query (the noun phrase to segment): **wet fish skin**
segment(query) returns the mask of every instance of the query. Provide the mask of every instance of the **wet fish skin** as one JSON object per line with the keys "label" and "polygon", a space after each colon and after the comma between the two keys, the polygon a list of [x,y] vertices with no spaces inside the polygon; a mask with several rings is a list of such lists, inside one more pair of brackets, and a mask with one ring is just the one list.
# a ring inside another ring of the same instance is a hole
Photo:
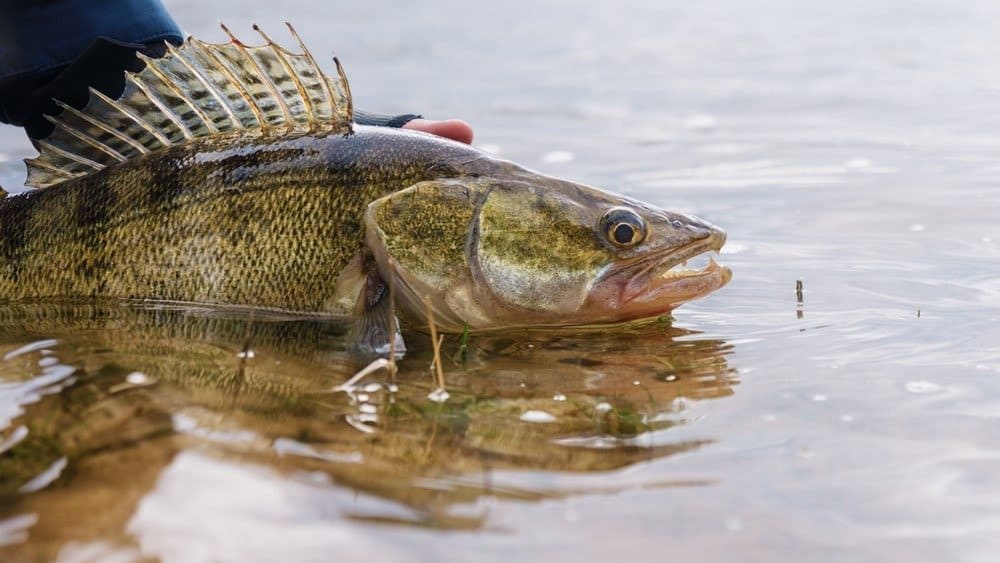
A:
{"label": "wet fish skin", "polygon": [[333,134],[238,138],[211,137],[167,148],[49,188],[0,201],[0,298],[101,297],[250,305],[255,307],[307,313],[351,314],[333,298],[338,278],[364,247],[363,210],[373,200],[421,181],[493,172],[508,165],[471,147],[421,133],[357,125],[352,136]]}

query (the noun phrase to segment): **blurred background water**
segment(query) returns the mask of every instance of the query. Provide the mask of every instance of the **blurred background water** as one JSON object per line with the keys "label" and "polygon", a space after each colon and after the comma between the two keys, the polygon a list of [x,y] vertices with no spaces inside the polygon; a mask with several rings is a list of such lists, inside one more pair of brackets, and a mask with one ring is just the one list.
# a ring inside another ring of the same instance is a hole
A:
{"label": "blurred background water", "polygon": [[[318,58],[343,60],[359,108],[465,118],[475,125],[478,146],[526,165],[705,217],[730,232],[722,260],[734,270],[734,281],[719,293],[676,310],[673,326],[554,341],[538,335],[474,341],[462,361],[457,340],[446,343],[449,402],[428,401],[427,351],[417,335],[393,395],[380,375],[369,392],[321,393],[353,374],[356,360],[340,350],[337,330],[321,324],[212,318],[196,311],[16,310],[4,312],[0,374],[1,541],[12,559],[327,560],[336,557],[376,561],[649,559],[861,561],[908,560],[995,561],[1000,548],[1000,223],[1000,5],[988,2],[903,0],[818,2],[709,0],[701,2],[353,2],[169,1],[167,5],[188,34],[222,41],[219,20],[249,40],[251,21],[283,39],[282,21],[291,21]],[[0,182],[11,192],[24,179],[19,159],[33,154],[18,130],[0,130]],[[795,280],[804,284],[803,304],[796,308]],[[250,334],[253,358],[241,351]]]}

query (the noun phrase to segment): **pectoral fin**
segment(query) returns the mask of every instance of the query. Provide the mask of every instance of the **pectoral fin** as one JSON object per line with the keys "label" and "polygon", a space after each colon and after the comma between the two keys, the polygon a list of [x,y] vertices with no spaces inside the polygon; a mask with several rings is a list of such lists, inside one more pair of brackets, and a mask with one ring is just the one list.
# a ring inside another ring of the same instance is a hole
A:
{"label": "pectoral fin", "polygon": [[[351,347],[364,353],[387,355],[392,349],[398,359],[405,353],[405,346],[399,330],[399,323],[388,285],[382,280],[373,258],[369,254],[357,258],[352,266],[358,271],[343,274],[342,279],[350,279],[355,281],[354,286],[356,298],[355,313],[355,320],[348,334],[348,342]],[[348,288],[337,288],[342,291]]]}

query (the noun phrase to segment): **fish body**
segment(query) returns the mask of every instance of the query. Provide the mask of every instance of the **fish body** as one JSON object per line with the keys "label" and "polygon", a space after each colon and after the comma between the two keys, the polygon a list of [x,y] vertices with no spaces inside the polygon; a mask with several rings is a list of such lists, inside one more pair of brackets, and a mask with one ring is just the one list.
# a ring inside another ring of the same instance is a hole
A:
{"label": "fish body", "polygon": [[308,314],[386,318],[391,310],[419,319],[431,314],[442,331],[609,323],[654,316],[725,285],[731,273],[711,260],[699,271],[680,268],[687,259],[720,249],[726,235],[710,223],[586,186],[539,174],[462,144],[421,133],[353,125],[349,88],[338,63],[339,82],[323,76],[309,54],[294,55],[269,41],[265,47],[248,48],[238,41],[215,46],[191,40],[137,74],[129,74],[125,93],[117,102],[97,94],[82,112],[67,107],[52,138],[40,143],[42,156],[29,162],[29,180],[42,189],[0,202],[0,299],[65,298],[119,298],[248,307]]}

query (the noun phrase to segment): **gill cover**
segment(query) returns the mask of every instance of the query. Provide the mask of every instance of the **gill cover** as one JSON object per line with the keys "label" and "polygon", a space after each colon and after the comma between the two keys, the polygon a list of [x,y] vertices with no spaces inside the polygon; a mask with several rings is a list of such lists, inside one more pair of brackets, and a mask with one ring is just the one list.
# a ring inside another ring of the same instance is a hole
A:
{"label": "gill cover", "polygon": [[586,301],[593,282],[615,256],[599,239],[595,229],[598,216],[593,209],[547,190],[536,190],[526,183],[478,179],[426,181],[371,203],[366,214],[367,240],[383,276],[395,284],[397,298],[403,307],[423,317],[430,307],[441,330],[461,331],[464,327],[492,329],[533,324],[553,324],[572,319]]}

